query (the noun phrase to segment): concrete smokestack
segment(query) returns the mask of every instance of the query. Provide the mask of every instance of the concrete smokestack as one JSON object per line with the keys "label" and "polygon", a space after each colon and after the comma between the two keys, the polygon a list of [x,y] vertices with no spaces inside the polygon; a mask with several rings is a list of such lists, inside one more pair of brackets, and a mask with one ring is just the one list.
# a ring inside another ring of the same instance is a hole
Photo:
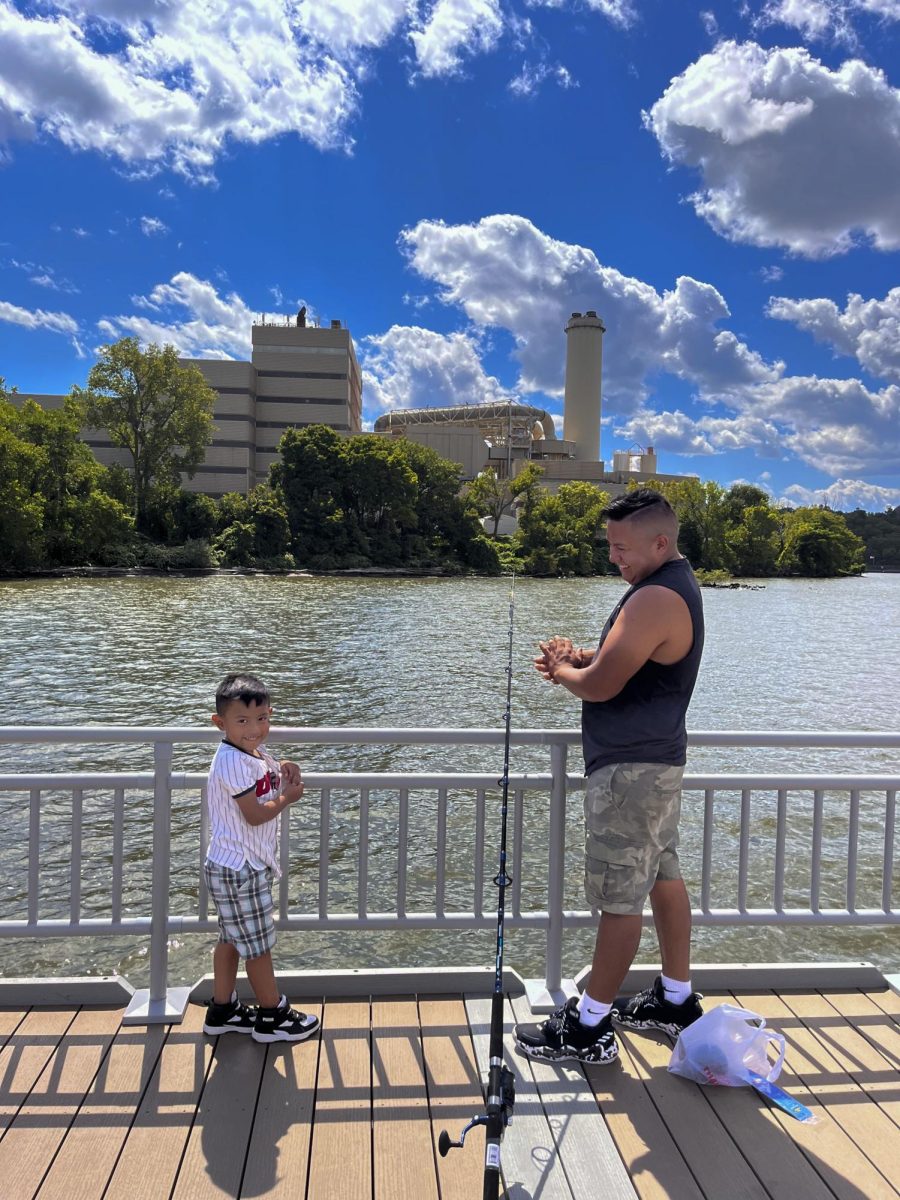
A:
{"label": "concrete smokestack", "polygon": [[564,409],[564,439],[575,443],[575,456],[578,461],[600,462],[602,338],[606,328],[594,310],[588,310],[585,314],[573,313],[565,328],[567,339]]}

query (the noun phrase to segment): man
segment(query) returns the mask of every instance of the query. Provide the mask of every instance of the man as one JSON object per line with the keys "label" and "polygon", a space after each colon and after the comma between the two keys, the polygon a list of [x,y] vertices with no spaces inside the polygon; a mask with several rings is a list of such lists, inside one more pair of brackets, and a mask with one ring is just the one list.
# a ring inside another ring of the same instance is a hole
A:
{"label": "man", "polygon": [[[589,905],[601,913],[591,971],[582,997],[571,999],[542,1024],[519,1024],[514,1032],[519,1048],[532,1058],[611,1062],[619,1055],[612,1021],[631,1029],[661,1029],[675,1036],[703,1012],[690,983],[691,906],[680,872],[676,847],[683,768],[686,758],[685,715],[695,683],[703,647],[704,627],[701,594],[689,563],[677,550],[678,518],[662,494],[640,488],[615,500],[605,512],[610,559],[630,587],[605,624],[596,652],[576,649],[568,638],[556,636],[541,644],[535,666],[548,681],[563,686],[582,700],[582,732],[587,780],[585,798],[585,889]],[[643,906],[649,896],[661,952],[662,972],[652,986],[622,1005],[613,1004],[640,945]]]}

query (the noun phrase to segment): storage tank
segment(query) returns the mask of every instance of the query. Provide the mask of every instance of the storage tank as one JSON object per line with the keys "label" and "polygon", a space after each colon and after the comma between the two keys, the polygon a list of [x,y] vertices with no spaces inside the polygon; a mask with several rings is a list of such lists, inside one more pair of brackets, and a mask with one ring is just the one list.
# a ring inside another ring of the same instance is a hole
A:
{"label": "storage tank", "polygon": [[592,309],[583,314],[576,312],[572,314],[565,328],[567,339],[564,405],[564,440],[575,443],[577,460],[596,462],[600,461],[602,339],[605,329],[601,320]]}

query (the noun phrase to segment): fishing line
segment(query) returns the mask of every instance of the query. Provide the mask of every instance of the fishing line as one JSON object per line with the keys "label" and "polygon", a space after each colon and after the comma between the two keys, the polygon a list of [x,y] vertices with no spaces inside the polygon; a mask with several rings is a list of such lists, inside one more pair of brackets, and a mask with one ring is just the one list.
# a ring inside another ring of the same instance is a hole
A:
{"label": "fishing line", "polygon": [[468,1131],[478,1125],[485,1125],[485,1155],[483,1200],[498,1200],[500,1187],[500,1147],[506,1127],[511,1122],[515,1099],[514,1075],[503,1063],[503,961],[506,888],[513,882],[507,871],[507,825],[511,728],[511,711],[515,598],[515,577],[513,573],[509,595],[508,646],[503,775],[498,781],[501,791],[500,843],[497,874],[493,880],[498,889],[497,926],[494,983],[492,995],[489,1047],[489,1066],[485,1112],[472,1118],[462,1131],[458,1142],[453,1142],[445,1130],[441,1131],[438,1143],[439,1154],[443,1157],[453,1148],[462,1148]]}

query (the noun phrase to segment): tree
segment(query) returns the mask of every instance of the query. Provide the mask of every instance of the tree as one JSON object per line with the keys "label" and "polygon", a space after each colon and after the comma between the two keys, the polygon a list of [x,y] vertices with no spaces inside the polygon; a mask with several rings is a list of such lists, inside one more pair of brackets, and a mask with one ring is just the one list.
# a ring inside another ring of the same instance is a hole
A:
{"label": "tree", "polygon": [[124,507],[107,491],[107,471],[98,463],[79,436],[81,413],[76,403],[68,399],[61,409],[45,410],[31,399],[16,407],[0,379],[0,547],[6,560],[18,568],[110,562],[117,548],[132,541],[132,523]]}
{"label": "tree", "polygon": [[781,525],[778,513],[767,502],[749,506],[743,509],[739,523],[728,531],[728,544],[733,556],[734,570],[737,575],[762,577],[775,575],[777,571]]}
{"label": "tree", "polygon": [[798,508],[784,513],[784,546],[777,563],[780,574],[819,577],[828,577],[860,574],[865,567],[865,544],[848,527],[842,515],[824,508]]}
{"label": "tree", "polygon": [[216,395],[196,366],[181,367],[175,347],[150,345],[144,352],[135,338],[128,337],[101,347],[99,359],[88,374],[87,389],[73,388],[72,396],[83,404],[86,423],[107,430],[114,444],[129,451],[133,469],[136,525],[140,532],[147,531],[151,488],[155,483],[179,486],[183,472],[191,477],[203,459],[212,435],[212,412]]}
{"label": "tree", "polygon": [[525,506],[520,519],[517,540],[527,573],[539,575],[592,575],[605,571],[603,554],[599,542],[603,511],[609,505],[609,495],[594,485],[580,481],[561,485],[556,496],[541,493]]}
{"label": "tree", "polygon": [[646,486],[661,492],[672,506],[679,520],[679,548],[694,567],[710,570],[722,569],[731,570],[732,558],[727,539],[726,490],[714,481],[702,482],[696,478],[674,481],[650,481],[646,484],[633,483],[630,488]]}
{"label": "tree", "polygon": [[500,479],[495,469],[490,466],[480,473],[467,487],[465,493],[465,499],[479,516],[490,518],[493,522],[492,537],[496,538],[501,517],[512,510],[517,501],[530,498],[538,486],[544,470],[535,463],[527,463],[513,479]]}

